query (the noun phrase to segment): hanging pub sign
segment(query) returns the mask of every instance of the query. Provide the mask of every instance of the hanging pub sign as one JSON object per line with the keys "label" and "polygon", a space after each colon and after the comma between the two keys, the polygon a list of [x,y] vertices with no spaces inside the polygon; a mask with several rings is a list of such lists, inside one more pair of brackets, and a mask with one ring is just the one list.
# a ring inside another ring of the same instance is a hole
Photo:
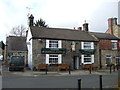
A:
{"label": "hanging pub sign", "polygon": [[42,48],[41,51],[42,54],[65,54],[66,53],[66,49],[64,48]]}
{"label": "hanging pub sign", "polygon": [[83,54],[94,54],[96,50],[94,49],[80,49],[79,51]]}
{"label": "hanging pub sign", "polygon": [[75,43],[76,42],[72,41],[71,46],[71,50],[74,51],[75,51]]}

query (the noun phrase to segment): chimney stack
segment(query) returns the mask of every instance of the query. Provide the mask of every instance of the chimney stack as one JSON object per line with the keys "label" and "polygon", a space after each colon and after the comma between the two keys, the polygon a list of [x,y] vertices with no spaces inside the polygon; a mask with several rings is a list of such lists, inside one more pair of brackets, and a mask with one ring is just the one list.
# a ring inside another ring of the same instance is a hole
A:
{"label": "chimney stack", "polygon": [[29,18],[29,26],[33,26],[34,24],[34,18],[32,14],[31,14]]}
{"label": "chimney stack", "polygon": [[116,25],[117,25],[117,18],[113,18],[113,24]]}
{"label": "chimney stack", "polygon": [[108,21],[108,29],[107,33],[112,34],[113,34],[113,25],[117,25],[117,18],[109,18]]}
{"label": "chimney stack", "polygon": [[75,30],[82,30],[82,27],[75,27],[77,28],[74,27]]}
{"label": "chimney stack", "polygon": [[83,25],[83,29],[84,31],[88,31],[88,23],[84,23]]}

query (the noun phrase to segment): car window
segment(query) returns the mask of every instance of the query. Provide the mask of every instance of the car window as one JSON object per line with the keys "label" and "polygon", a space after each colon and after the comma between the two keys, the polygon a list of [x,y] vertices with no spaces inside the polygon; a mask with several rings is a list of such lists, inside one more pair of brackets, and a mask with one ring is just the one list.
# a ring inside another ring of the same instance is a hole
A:
{"label": "car window", "polygon": [[20,63],[24,63],[24,58],[20,56],[15,56],[11,57],[11,58],[10,62],[13,63],[19,62]]}

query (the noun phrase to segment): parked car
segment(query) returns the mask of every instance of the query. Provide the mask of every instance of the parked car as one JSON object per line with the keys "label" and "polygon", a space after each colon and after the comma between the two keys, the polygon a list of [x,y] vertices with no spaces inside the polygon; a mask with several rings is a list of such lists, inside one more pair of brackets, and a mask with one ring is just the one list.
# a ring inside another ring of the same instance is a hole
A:
{"label": "parked car", "polygon": [[9,66],[9,71],[16,70],[20,70],[24,71],[24,65],[25,67],[24,61],[24,57],[22,56],[12,56],[10,57]]}

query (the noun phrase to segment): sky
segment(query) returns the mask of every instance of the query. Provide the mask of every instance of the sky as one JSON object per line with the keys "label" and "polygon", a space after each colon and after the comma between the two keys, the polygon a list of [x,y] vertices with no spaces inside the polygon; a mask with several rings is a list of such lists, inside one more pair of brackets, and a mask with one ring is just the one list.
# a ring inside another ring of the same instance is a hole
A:
{"label": "sky", "polygon": [[[120,0],[0,0],[0,41],[4,41],[5,43],[6,37],[7,36],[11,35],[10,34],[11,29],[16,26],[23,25],[27,28],[28,22],[27,16],[29,13],[34,15],[34,21],[39,19],[42,18],[46,23],[49,27],[56,28],[67,28],[72,29],[75,27],[82,27],[83,23],[85,23],[85,19],[88,24],[89,22],[89,31],[94,32],[104,32],[107,30],[108,26],[107,22],[108,18],[114,17],[118,17],[118,1]],[[31,9],[28,9],[29,8]]]}

